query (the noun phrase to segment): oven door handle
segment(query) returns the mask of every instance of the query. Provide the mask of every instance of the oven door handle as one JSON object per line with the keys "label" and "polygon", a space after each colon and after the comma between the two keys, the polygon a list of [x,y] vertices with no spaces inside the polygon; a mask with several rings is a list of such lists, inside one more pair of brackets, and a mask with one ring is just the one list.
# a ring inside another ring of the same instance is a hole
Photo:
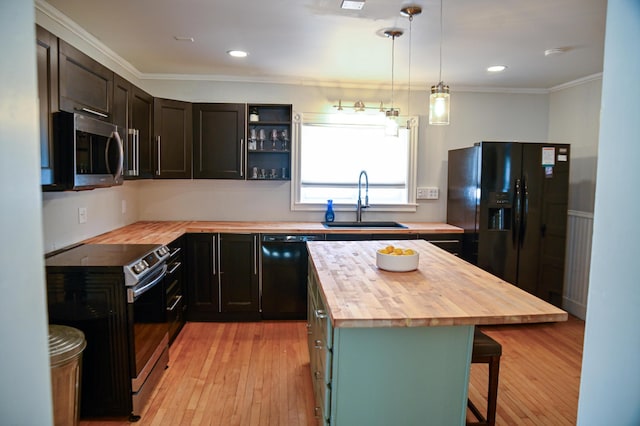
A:
{"label": "oven door handle", "polygon": [[161,281],[164,277],[167,270],[167,264],[163,265],[161,273],[157,277],[147,284],[139,288],[129,289],[128,294],[128,303],[134,303],[135,299],[149,290]]}

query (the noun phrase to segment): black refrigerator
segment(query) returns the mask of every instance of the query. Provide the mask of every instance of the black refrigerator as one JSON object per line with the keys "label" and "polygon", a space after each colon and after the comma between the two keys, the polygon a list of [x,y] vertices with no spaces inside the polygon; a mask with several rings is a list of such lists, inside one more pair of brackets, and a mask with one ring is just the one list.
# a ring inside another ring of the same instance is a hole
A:
{"label": "black refrigerator", "polygon": [[566,144],[507,142],[480,142],[471,147],[449,151],[448,162],[447,223],[464,228],[462,258],[495,275],[557,306],[562,305],[566,241],[570,154],[570,146]]}

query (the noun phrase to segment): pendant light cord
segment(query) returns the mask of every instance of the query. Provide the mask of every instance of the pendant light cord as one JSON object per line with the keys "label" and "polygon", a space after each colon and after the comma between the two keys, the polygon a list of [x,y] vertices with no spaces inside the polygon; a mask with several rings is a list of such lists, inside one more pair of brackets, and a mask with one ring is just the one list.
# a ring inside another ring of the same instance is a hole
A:
{"label": "pendant light cord", "polygon": [[394,73],[395,53],[395,40],[396,36],[394,34],[392,37],[392,64],[391,71],[392,83],[391,104],[391,109],[393,112],[394,106]]}
{"label": "pendant light cord", "polygon": [[407,111],[407,115],[410,116],[410,112],[411,90],[411,57],[412,35],[412,24],[413,16],[412,14],[409,18],[410,29],[409,32],[409,50],[408,55],[409,53],[408,75],[408,88]]}
{"label": "pendant light cord", "polygon": [[443,0],[440,0],[440,49],[439,54],[440,58],[439,63],[439,85],[442,81],[442,55],[443,33]]}

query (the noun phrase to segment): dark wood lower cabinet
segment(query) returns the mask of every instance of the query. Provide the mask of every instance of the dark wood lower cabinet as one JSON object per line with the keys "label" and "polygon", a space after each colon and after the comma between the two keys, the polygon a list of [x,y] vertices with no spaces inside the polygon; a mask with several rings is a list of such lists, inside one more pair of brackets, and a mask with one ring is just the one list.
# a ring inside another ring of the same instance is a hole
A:
{"label": "dark wood lower cabinet", "polygon": [[258,234],[219,234],[220,248],[219,252],[221,308],[221,313],[247,313],[249,318],[253,312],[259,317],[259,306],[258,239]]}
{"label": "dark wood lower cabinet", "polygon": [[459,256],[462,250],[462,246],[463,234],[449,233],[443,233],[441,234],[435,233],[431,234],[419,234],[419,238],[427,241],[455,255]]}
{"label": "dark wood lower cabinet", "polygon": [[244,320],[260,320],[259,301],[258,238],[257,234],[215,234],[187,234],[188,320],[193,321]]}

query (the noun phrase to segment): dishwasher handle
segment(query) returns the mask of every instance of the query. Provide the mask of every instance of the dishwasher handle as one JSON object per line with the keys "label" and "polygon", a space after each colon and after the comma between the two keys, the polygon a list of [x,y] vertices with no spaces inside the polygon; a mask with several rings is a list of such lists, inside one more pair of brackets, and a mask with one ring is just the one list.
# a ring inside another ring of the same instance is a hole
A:
{"label": "dishwasher handle", "polygon": [[313,235],[297,235],[275,234],[262,235],[262,242],[279,242],[290,243],[311,241],[320,240],[324,240],[324,234]]}

